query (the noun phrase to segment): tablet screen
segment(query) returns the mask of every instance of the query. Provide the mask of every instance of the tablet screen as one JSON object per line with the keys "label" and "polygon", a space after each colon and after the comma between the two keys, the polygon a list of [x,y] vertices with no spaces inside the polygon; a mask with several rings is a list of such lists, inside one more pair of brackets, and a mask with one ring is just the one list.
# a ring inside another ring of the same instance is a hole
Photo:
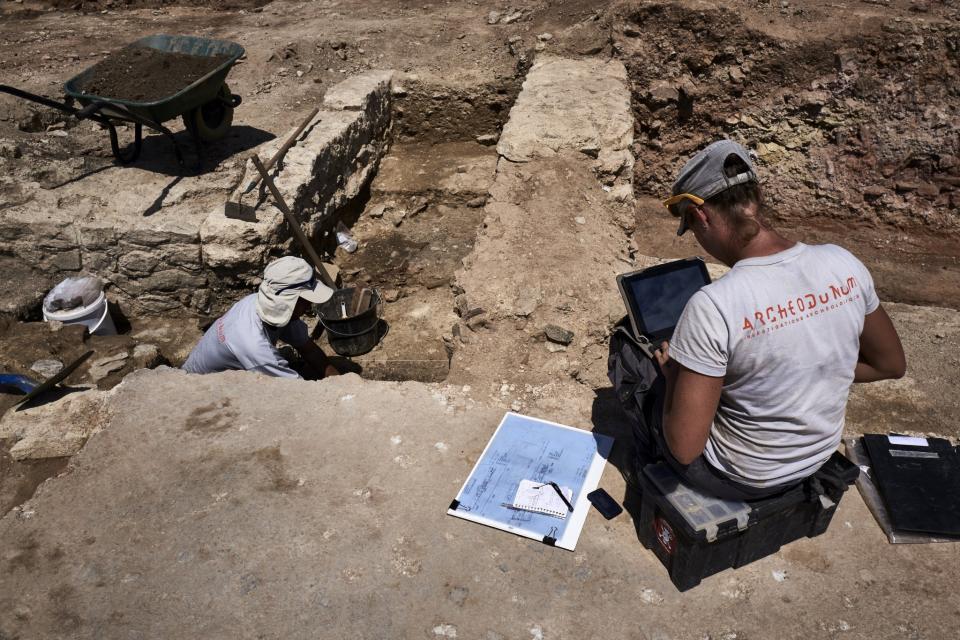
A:
{"label": "tablet screen", "polygon": [[652,274],[647,277],[640,276],[629,282],[628,286],[634,302],[634,308],[639,312],[641,325],[647,334],[659,336],[672,333],[686,304],[692,295],[710,280],[704,278],[704,269],[701,262],[690,261],[688,266]]}

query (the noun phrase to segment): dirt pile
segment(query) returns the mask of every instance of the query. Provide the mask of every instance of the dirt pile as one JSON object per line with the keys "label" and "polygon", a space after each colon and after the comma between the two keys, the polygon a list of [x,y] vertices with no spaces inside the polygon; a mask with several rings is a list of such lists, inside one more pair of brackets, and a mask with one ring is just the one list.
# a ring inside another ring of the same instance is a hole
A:
{"label": "dirt pile", "polygon": [[956,15],[925,15],[908,19],[884,17],[865,18],[856,32],[846,34],[834,23],[823,24],[815,11],[798,9],[793,18],[805,32],[804,38],[790,39],[752,27],[743,14],[724,9],[702,11],[671,4],[629,4],[615,34],[618,49],[633,82],[637,133],[635,182],[638,192],[658,195],[667,192],[678,164],[709,140],[731,136],[756,150],[768,182],[770,199],[781,219],[816,216],[945,230],[960,228],[960,136],[957,125],[960,108],[960,31]]}
{"label": "dirt pile", "polygon": [[174,95],[222,65],[229,57],[224,55],[200,56],[168,51],[163,51],[149,47],[129,46],[116,52],[94,66],[86,77],[79,84],[80,89],[87,94],[135,102],[155,102]]}

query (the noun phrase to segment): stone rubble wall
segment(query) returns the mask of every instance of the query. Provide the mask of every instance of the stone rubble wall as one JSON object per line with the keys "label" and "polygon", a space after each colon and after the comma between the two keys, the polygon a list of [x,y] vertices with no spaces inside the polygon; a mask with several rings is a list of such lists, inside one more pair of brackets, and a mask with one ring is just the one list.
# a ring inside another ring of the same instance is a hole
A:
{"label": "stone rubble wall", "polygon": [[578,152],[593,159],[592,170],[613,198],[621,202],[633,202],[632,181],[634,158],[630,149],[633,139],[633,120],[630,103],[629,82],[626,70],[620,62],[592,60],[570,60],[553,56],[540,55],[530,70],[497,144],[497,152],[509,162],[522,163],[553,157],[568,152]]}
{"label": "stone rubble wall", "polygon": [[0,211],[0,254],[15,260],[24,269],[31,271],[51,286],[62,279],[82,272],[97,275],[106,283],[109,298],[120,302],[132,313],[157,313],[185,307],[200,310],[209,305],[210,296],[201,256],[195,202],[223,199],[237,179],[235,174],[225,162],[223,167],[197,178],[172,176],[138,167],[114,167],[79,181],[67,189],[48,189],[28,180],[19,182],[25,196],[22,203]]}
{"label": "stone rubble wall", "polygon": [[195,232],[139,230],[121,230],[105,227],[97,228],[80,228],[80,251],[83,258],[84,270],[96,274],[105,274],[112,285],[111,291],[119,297],[131,298],[133,313],[172,311],[180,306],[200,310],[207,308],[211,301],[201,257],[200,244]]}
{"label": "stone rubble wall", "polygon": [[[323,110],[318,113],[301,135],[296,145],[287,152],[279,166],[271,171],[278,189],[297,216],[308,238],[318,236],[322,228],[329,226],[334,213],[355,198],[376,170],[388,147],[392,71],[374,71],[353,77],[332,88],[325,97]],[[287,252],[302,253],[288,229],[283,215],[262,185],[256,191],[239,199],[239,192],[257,172],[252,162],[248,162],[241,187],[230,196],[232,200],[256,206],[256,221],[227,217],[221,207],[208,214],[200,229],[203,263],[223,288],[248,288],[257,281],[264,265],[274,258]],[[262,161],[269,159],[294,130],[257,149]]]}
{"label": "stone rubble wall", "polygon": [[204,292],[206,282],[200,258],[200,246],[196,234],[145,230],[132,230],[106,226],[88,226],[76,221],[65,221],[37,224],[30,220],[8,220],[0,221],[0,243],[5,254],[14,257],[24,265],[46,276],[51,286],[61,279],[83,272],[98,275],[110,286],[111,297],[132,301],[135,311],[158,312],[180,307],[202,308],[210,299]]}
{"label": "stone rubble wall", "polygon": [[[31,175],[0,175],[0,187],[11,204],[0,210],[0,256],[10,258],[52,285],[66,277],[82,272],[97,275],[107,284],[108,297],[131,314],[162,313],[184,308],[201,313],[219,313],[256,284],[267,261],[290,252],[302,255],[282,215],[263,187],[243,198],[244,205],[254,205],[252,215],[240,220],[224,215],[227,198],[237,201],[236,189],[257,172],[248,160],[244,176],[242,160],[232,157],[204,175],[181,177],[142,167],[113,167],[61,189],[46,188]],[[318,114],[273,173],[276,184],[311,238],[330,225],[333,215],[356,196],[372,176],[387,149],[391,122],[391,71],[374,71],[352,76],[330,89]],[[291,130],[254,150],[266,162],[291,134]]]}

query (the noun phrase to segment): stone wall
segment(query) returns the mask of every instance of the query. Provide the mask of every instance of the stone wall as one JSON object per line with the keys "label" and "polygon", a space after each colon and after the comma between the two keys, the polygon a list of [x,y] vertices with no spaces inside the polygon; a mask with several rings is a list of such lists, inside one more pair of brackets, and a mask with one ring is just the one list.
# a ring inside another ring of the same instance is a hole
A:
{"label": "stone wall", "polygon": [[[26,162],[15,165],[0,178],[0,190],[7,206],[0,208],[0,256],[35,274],[49,285],[78,272],[94,273],[107,283],[108,296],[131,314],[152,314],[185,308],[202,313],[218,313],[257,283],[267,261],[289,252],[301,254],[283,217],[262,186],[241,201],[249,213],[241,219],[226,217],[228,197],[236,202],[238,185],[246,184],[257,171],[237,153],[203,175],[181,177],[149,166],[145,162],[95,173],[64,187],[48,188],[30,172]],[[329,226],[335,213],[357,196],[377,168],[387,148],[391,123],[391,71],[372,71],[349,78],[329,90],[320,111],[272,173],[278,187],[310,236],[316,236],[322,227]],[[292,132],[287,132],[253,150],[266,162]],[[21,316],[36,302],[36,292],[30,292],[29,304],[7,304]]]}
{"label": "stone wall", "polygon": [[[391,72],[378,71],[362,74],[348,79],[331,89],[324,98],[324,107],[308,125],[297,144],[287,152],[279,169],[271,170],[277,187],[300,221],[307,237],[315,237],[337,211],[356,197],[375,171],[389,146]],[[230,196],[231,200],[256,207],[256,221],[249,217],[227,217],[221,207],[209,213],[200,229],[203,265],[215,279],[213,286],[222,290],[251,286],[258,281],[261,269],[270,259],[291,251],[301,255],[282,214],[262,184],[256,192],[240,197],[240,191],[252,176],[258,175],[252,163],[248,161],[240,188]],[[291,132],[265,145],[257,150],[262,160],[269,159]]]}

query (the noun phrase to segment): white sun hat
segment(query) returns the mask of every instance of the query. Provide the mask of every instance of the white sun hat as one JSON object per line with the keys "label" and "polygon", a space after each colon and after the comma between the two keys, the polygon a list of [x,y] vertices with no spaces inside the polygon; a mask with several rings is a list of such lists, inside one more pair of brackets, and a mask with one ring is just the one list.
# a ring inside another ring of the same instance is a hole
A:
{"label": "white sun hat", "polygon": [[286,326],[290,321],[298,299],[302,298],[316,304],[325,302],[331,298],[333,291],[319,280],[313,267],[303,259],[292,256],[286,256],[270,263],[265,269],[262,283],[259,288],[256,304],[257,313],[263,322],[276,327]]}

